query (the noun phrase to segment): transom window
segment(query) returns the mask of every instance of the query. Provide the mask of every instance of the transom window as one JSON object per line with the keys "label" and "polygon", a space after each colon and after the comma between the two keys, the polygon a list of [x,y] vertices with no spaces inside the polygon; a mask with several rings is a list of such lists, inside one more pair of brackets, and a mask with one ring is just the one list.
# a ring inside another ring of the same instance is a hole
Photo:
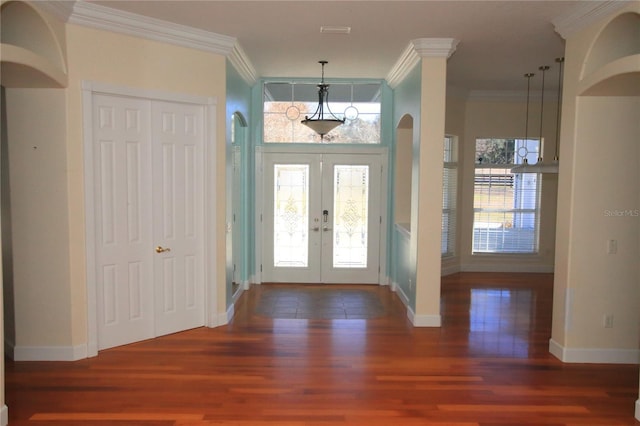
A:
{"label": "transom window", "polygon": [[525,158],[531,165],[537,162],[540,144],[538,139],[476,139],[476,157],[474,189],[473,253],[538,253],[539,219],[540,175],[536,173],[512,173],[511,168],[522,163]]}
{"label": "transom window", "polygon": [[[321,143],[320,136],[300,122],[307,116],[311,116],[316,110],[318,103],[318,89],[315,83],[269,82],[264,84],[263,101],[263,139],[265,143]],[[381,103],[380,99],[381,87],[380,83],[336,83],[329,86],[328,105],[330,110],[339,119],[345,118],[345,123],[325,135],[322,143],[369,144],[380,144]]]}

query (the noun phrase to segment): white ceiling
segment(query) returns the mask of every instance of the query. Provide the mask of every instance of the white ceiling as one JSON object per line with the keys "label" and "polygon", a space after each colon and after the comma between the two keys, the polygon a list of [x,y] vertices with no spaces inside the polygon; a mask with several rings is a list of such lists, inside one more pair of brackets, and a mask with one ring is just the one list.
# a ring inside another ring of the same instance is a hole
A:
{"label": "white ceiling", "polygon": [[[454,38],[460,41],[448,64],[448,84],[464,89],[481,91],[522,90],[526,85],[525,72],[538,72],[532,80],[532,87],[539,87],[539,65],[551,65],[545,82],[550,89],[557,85],[557,69],[554,59],[564,55],[564,40],[554,31],[553,19],[572,15],[572,11],[584,6],[585,1],[553,1],[544,0],[522,1],[334,1],[325,0],[307,1],[164,1],[144,0],[114,1],[92,1],[101,5],[205,30],[219,34],[235,37],[255,68],[257,77],[320,77],[320,59],[329,61],[325,71],[326,78],[386,78],[411,40],[419,38]],[[351,34],[320,34],[320,26],[350,26]],[[593,6],[604,2],[589,1]]]}

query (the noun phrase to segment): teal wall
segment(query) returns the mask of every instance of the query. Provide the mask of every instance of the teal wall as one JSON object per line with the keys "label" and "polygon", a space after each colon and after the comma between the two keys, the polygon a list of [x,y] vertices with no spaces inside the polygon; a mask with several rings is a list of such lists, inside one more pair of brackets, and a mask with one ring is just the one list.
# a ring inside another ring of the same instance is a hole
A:
{"label": "teal wall", "polygon": [[[227,233],[226,292],[226,303],[227,307],[231,305],[233,296],[231,286],[234,260],[238,269],[237,275],[241,283],[249,281],[249,267],[251,258],[249,225],[253,222],[249,213],[252,209],[249,187],[252,167],[250,158],[251,118],[251,88],[242,78],[227,59],[226,70],[226,131],[225,135],[226,153],[226,170],[227,186],[226,205],[227,223],[233,223],[232,211],[234,193],[240,192],[240,209],[236,214],[233,232],[240,234],[233,236]],[[234,150],[238,150],[240,157],[240,171],[236,175],[240,180],[234,184],[233,159]],[[234,252],[233,242],[241,247],[235,247],[236,259],[232,259]],[[232,129],[235,129],[235,138],[231,135]],[[230,143],[235,139],[234,146]],[[231,124],[235,119],[235,125]]]}
{"label": "teal wall", "polygon": [[[396,129],[403,116],[410,115],[413,119],[413,149],[412,182],[419,183],[419,169],[418,165],[419,153],[420,116],[421,106],[421,66],[417,65],[394,90],[393,101],[393,144],[391,165],[395,165]],[[405,296],[410,307],[415,310],[416,294],[416,265],[417,241],[395,228],[395,218],[391,215],[392,232],[391,245],[391,278]],[[412,198],[411,229],[415,231],[417,227],[417,186],[415,183],[412,187]],[[389,205],[395,205],[393,198]],[[414,286],[408,285],[410,279]],[[394,187],[392,181],[390,188]]]}

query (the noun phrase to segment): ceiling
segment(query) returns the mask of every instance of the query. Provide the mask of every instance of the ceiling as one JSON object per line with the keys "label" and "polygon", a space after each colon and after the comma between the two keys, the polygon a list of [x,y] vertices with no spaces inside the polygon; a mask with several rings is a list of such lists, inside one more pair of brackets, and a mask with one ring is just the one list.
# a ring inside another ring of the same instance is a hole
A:
{"label": "ceiling", "polygon": [[[235,37],[254,67],[257,77],[320,77],[319,60],[329,60],[325,73],[326,78],[386,78],[411,40],[421,38],[454,38],[460,40],[457,49],[448,62],[448,83],[461,89],[478,91],[521,90],[526,86],[525,72],[538,72],[531,82],[532,88],[540,86],[538,66],[551,65],[545,84],[550,88],[557,86],[557,69],[554,59],[564,55],[564,40],[555,32],[552,19],[570,15],[583,1],[379,1],[266,1],[164,1],[145,0],[113,1],[91,1],[105,6],[217,33]],[[350,34],[320,34],[320,26],[347,26],[351,28]],[[603,2],[591,1],[594,6]]]}

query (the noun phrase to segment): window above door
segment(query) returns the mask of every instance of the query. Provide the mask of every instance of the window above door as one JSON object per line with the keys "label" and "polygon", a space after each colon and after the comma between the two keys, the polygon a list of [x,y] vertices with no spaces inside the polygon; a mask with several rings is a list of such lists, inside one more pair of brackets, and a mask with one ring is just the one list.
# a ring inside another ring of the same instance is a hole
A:
{"label": "window above door", "polygon": [[[266,82],[263,91],[263,143],[321,143],[321,137],[301,122],[305,117],[313,114],[318,104],[318,94],[317,83]],[[345,123],[330,132],[322,139],[322,143],[347,144],[380,144],[381,100],[381,83],[334,83],[329,86],[328,105],[332,113],[340,119],[345,118]]]}

